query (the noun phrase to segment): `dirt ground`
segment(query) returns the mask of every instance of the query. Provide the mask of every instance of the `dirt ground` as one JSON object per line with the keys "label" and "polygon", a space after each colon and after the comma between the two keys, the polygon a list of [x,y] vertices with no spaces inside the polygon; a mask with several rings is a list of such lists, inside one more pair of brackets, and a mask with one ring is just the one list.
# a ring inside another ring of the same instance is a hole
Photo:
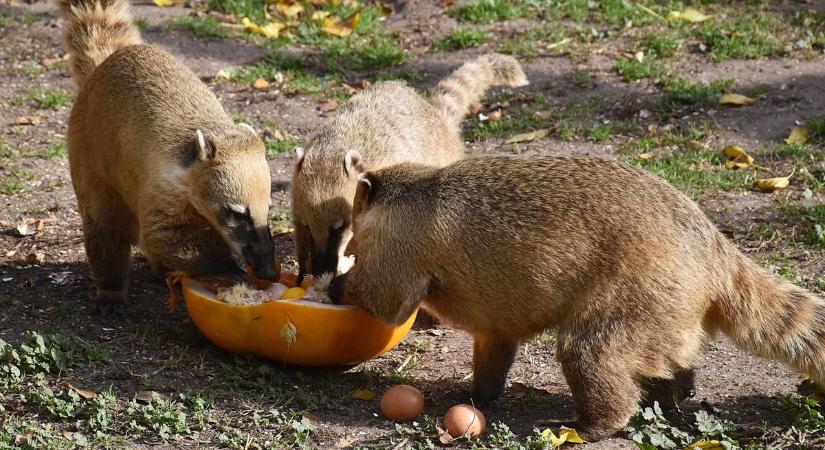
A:
{"label": "dirt ground", "polygon": [[[24,98],[35,87],[73,92],[60,43],[61,24],[47,1],[5,5],[0,1],[0,75],[0,148],[17,149],[0,155],[0,182],[20,180],[0,194],[0,340],[21,343],[29,331],[72,336],[106,355],[46,379],[54,387],[66,380],[94,392],[112,391],[118,398],[129,399],[139,392],[153,391],[168,397],[196,393],[209,397],[211,421],[195,436],[184,433],[165,438],[153,432],[121,436],[106,445],[147,448],[264,446],[275,425],[256,424],[253,415],[276,407],[291,411],[315,424],[306,447],[325,448],[347,444],[369,448],[425,447],[426,436],[439,446],[430,421],[441,416],[449,405],[466,401],[471,369],[472,341],[462,332],[420,321],[402,344],[373,361],[352,368],[306,369],[226,354],[203,338],[188,318],[184,305],[171,314],[163,306],[168,293],[163,281],[153,276],[137,250],[128,304],[114,317],[98,317],[91,306],[92,282],[84,253],[81,228],[65,155],[60,147],[72,101],[48,108]],[[526,89],[494,91],[482,108],[483,115],[498,109],[510,115],[527,95],[543,93],[547,109],[560,110],[576,102],[589,101],[596,106],[579,116],[585,127],[631,119],[643,128],[705,124],[713,129],[702,138],[704,145],[715,150],[734,144],[750,150],[776,177],[805,162],[813,182],[798,174],[789,188],[770,195],[756,192],[744,183],[734,187],[714,186],[692,194],[711,218],[746,254],[815,291],[825,290],[823,245],[800,242],[810,221],[789,213],[788,205],[809,208],[822,204],[825,178],[821,145],[810,145],[808,156],[786,156],[772,149],[785,138],[792,127],[825,114],[825,71],[821,52],[813,56],[792,54],[748,60],[736,59],[714,62],[702,54],[689,53],[673,62],[674,71],[694,83],[733,78],[736,91],[761,88],[759,102],[743,108],[708,107],[663,118],[646,116],[663,92],[654,82],[626,82],[613,70],[613,61],[632,49],[620,37],[582,52],[535,56],[523,62],[531,84]],[[241,114],[255,126],[302,143],[325,118],[318,110],[328,93],[291,93],[277,89],[262,91],[215,77],[222,68],[247,66],[272,51],[258,40],[196,37],[189,29],[165,27],[170,17],[187,16],[192,10],[179,6],[162,9],[143,1],[134,4],[134,16],[145,20],[144,39],[179,56],[212,87],[230,114]],[[781,396],[794,392],[802,377],[775,363],[745,354],[721,337],[698,359],[696,396],[681,407],[687,415],[707,404],[718,408],[722,417],[733,422],[740,437],[759,437],[765,430],[787,430],[795,419],[779,402]],[[505,397],[484,411],[488,421],[505,423],[520,440],[573,417],[570,393],[555,358],[552,337],[543,337],[523,347],[511,372]],[[604,140],[588,139],[582,132],[566,140],[556,135],[515,146],[503,143],[512,133],[473,138],[480,121],[475,117],[467,120],[469,154],[586,154],[610,158],[626,157],[625,148],[639,136],[616,134]],[[418,0],[388,16],[383,26],[394,30],[407,52],[418,52],[458,25],[438,1]],[[378,415],[378,398],[367,401],[350,398],[353,391],[368,388],[378,393],[401,380],[416,385],[426,396],[425,418],[405,432]],[[425,91],[468,58],[495,49],[497,39],[470,49],[415,53],[391,71],[416,74],[411,83]],[[0,424],[15,417],[49,429],[74,431],[72,421],[51,418],[10,391],[0,392]],[[273,192],[273,225],[288,225],[288,194],[293,153],[288,151],[270,156]],[[620,436],[579,447],[585,450],[635,448],[634,442]],[[516,19],[486,26],[505,37],[527,27],[529,19]],[[20,236],[15,227],[28,218],[43,219],[46,227],[31,236]],[[276,235],[278,254],[294,269],[290,234]],[[342,80],[350,83],[377,77],[382,70],[344,71]],[[819,2],[778,2],[777,8],[823,10]],[[42,251],[43,262],[18,264],[17,257]],[[301,55],[313,49],[297,45],[286,49]],[[37,115],[36,124],[20,125],[21,117]],[[61,445],[69,447],[77,443],[68,438]],[[668,416],[678,423],[680,413]]]}

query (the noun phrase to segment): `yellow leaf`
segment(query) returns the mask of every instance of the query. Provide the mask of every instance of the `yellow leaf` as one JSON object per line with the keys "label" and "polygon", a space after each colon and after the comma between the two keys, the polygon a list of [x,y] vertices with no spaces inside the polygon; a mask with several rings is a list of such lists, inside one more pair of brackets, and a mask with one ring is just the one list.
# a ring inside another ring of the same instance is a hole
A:
{"label": "yellow leaf", "polygon": [[701,440],[685,448],[685,450],[724,450],[724,448],[719,441],[715,440]]}
{"label": "yellow leaf", "polygon": [[315,12],[314,12],[311,17],[312,20],[319,24],[323,24],[325,19],[330,15],[329,11],[320,10]]}
{"label": "yellow leaf", "polygon": [[261,90],[265,90],[269,88],[270,84],[268,81],[262,78],[260,78],[253,81],[252,86],[254,89]]}
{"label": "yellow leaf", "polygon": [[175,5],[175,1],[173,0],[152,0],[155,5],[161,7],[169,7]]}
{"label": "yellow leaf", "polygon": [[641,160],[648,160],[650,159],[655,155],[651,152],[646,152],[644,153],[643,153],[636,155],[637,158]]}
{"label": "yellow leaf", "polygon": [[280,337],[287,341],[288,343],[292,343],[296,342],[297,338],[297,330],[295,326],[291,321],[287,320],[282,329],[280,333]]}
{"label": "yellow leaf", "polygon": [[712,18],[712,15],[706,15],[700,11],[694,8],[689,7],[681,11],[671,11],[666,18],[670,21],[684,21],[688,22],[695,23],[706,21]]}
{"label": "yellow leaf", "polygon": [[326,17],[323,20],[323,25],[321,29],[325,33],[341,37],[348,36],[357,27],[360,20],[360,13],[355,13],[343,21],[336,16]]}
{"label": "yellow leaf", "polygon": [[296,19],[304,9],[303,5],[299,3],[290,4],[282,3],[277,3],[276,8],[282,15],[288,19]]}
{"label": "yellow leaf", "polygon": [[764,179],[758,179],[753,181],[753,186],[757,191],[761,192],[770,193],[782,189],[787,188],[789,184],[791,178],[795,172],[795,168],[791,174],[786,177],[780,177]]}
{"label": "yellow leaf", "polygon": [[260,26],[255,23],[250,21],[248,18],[244,17],[241,21],[241,23],[244,27],[245,31],[258,34],[264,37],[269,38],[278,37],[280,33],[285,27],[282,23],[275,21],[269,22],[263,26]]}
{"label": "yellow leaf", "polygon": [[364,400],[368,401],[374,399],[375,395],[375,393],[371,390],[366,389],[364,390],[360,390],[353,392],[354,393],[350,396],[355,399]]}
{"label": "yellow leaf", "polygon": [[576,430],[565,427],[560,427],[558,436],[549,428],[542,431],[541,435],[545,440],[550,442],[552,448],[555,449],[566,443],[581,444],[587,442],[577,435]]}
{"label": "yellow leaf", "polygon": [[741,147],[735,146],[729,146],[724,149],[723,153],[728,159],[725,164],[726,169],[743,169],[752,166],[755,161],[753,157],[745,152]]}
{"label": "yellow leaf", "polygon": [[755,100],[744,95],[729,92],[722,95],[719,101],[720,105],[732,105],[737,106],[748,105],[752,104]]}
{"label": "yellow leaf", "polygon": [[803,127],[794,127],[791,131],[790,135],[786,138],[785,142],[788,144],[804,144],[808,142],[809,138],[809,132],[807,128]]}
{"label": "yellow leaf", "polygon": [[515,135],[508,139],[505,143],[510,144],[524,142],[529,142],[544,138],[551,134],[555,130],[552,128],[546,128],[526,133]]}

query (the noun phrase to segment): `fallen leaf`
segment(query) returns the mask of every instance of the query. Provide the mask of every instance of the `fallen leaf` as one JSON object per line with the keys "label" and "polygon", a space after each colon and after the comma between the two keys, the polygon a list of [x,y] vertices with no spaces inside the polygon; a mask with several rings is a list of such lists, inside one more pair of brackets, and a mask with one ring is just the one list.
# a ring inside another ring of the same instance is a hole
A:
{"label": "fallen leaf", "polygon": [[782,189],[787,188],[789,184],[791,178],[795,172],[795,168],[790,175],[784,177],[780,177],[764,179],[758,179],[753,181],[753,186],[756,190],[760,192],[769,193]]}
{"label": "fallen leaf", "polygon": [[15,125],[35,125],[41,122],[46,116],[40,115],[30,115],[28,116],[22,116],[16,117],[12,124]]}
{"label": "fallen leaf", "polygon": [[448,432],[437,425],[436,424],[436,429],[439,439],[440,442],[445,445],[449,444],[456,439],[448,433]]}
{"label": "fallen leaf", "polygon": [[224,79],[229,80],[232,78],[233,74],[233,70],[230,68],[222,68],[216,73],[215,78],[218,79]]}
{"label": "fallen leaf", "polygon": [[266,80],[262,78],[257,78],[259,79],[254,80],[252,84],[252,87],[257,90],[265,90],[269,88],[270,87],[270,83]]}
{"label": "fallen leaf", "polygon": [[147,404],[156,399],[164,398],[160,394],[154,391],[140,391],[135,394],[135,400],[141,403],[145,403]]}
{"label": "fallen leaf", "polygon": [[175,5],[176,2],[173,0],[152,0],[155,5],[161,7],[169,7]]}
{"label": "fallen leaf", "polygon": [[644,60],[645,56],[644,52],[640,51],[638,51],[633,55],[633,59],[640,63],[642,63]]}
{"label": "fallen leaf", "polygon": [[727,105],[738,106],[749,105],[753,104],[755,100],[744,95],[735,93],[726,92],[721,96],[719,101],[720,105]]}
{"label": "fallen leaf", "polygon": [[338,108],[338,102],[334,99],[330,99],[320,104],[318,108],[320,112],[324,113],[328,112],[333,111]]}
{"label": "fallen leaf", "polygon": [[282,3],[278,3],[275,8],[284,16],[288,19],[297,19],[300,14],[304,9],[303,5],[297,2],[292,4]]}
{"label": "fallen leaf", "polygon": [[541,436],[546,440],[550,442],[552,448],[554,449],[559,447],[565,443],[582,444],[586,442],[582,438],[578,436],[576,430],[565,427],[561,427],[558,432],[558,436],[549,428],[541,432]]}
{"label": "fallen leaf", "polygon": [[635,157],[641,160],[648,160],[654,157],[654,153],[650,152],[645,152],[637,155]]}
{"label": "fallen leaf", "polygon": [[279,36],[281,31],[286,28],[283,23],[276,21],[271,21],[262,26],[250,21],[246,16],[241,21],[241,23],[244,27],[245,31],[257,34],[267,38],[274,38]]}
{"label": "fallen leaf", "polygon": [[554,43],[548,44],[547,49],[548,50],[552,50],[559,47],[563,46],[571,42],[573,40],[570,38],[566,38]]}
{"label": "fallen leaf", "polygon": [[688,22],[695,23],[706,21],[714,17],[714,16],[705,14],[698,10],[694,8],[689,7],[681,11],[672,11],[668,14],[667,19],[669,21],[684,21]]}
{"label": "fallen leaf", "polygon": [[342,20],[336,16],[324,18],[321,30],[325,33],[341,37],[349,36],[357,27],[360,20],[360,13],[356,12],[346,19]]}
{"label": "fallen leaf", "polygon": [[364,390],[359,390],[352,393],[351,397],[355,399],[364,400],[366,401],[373,400],[375,396],[375,393],[371,390],[366,389]]}
{"label": "fallen leaf", "polygon": [[729,159],[725,163],[725,167],[728,169],[744,169],[753,165],[755,161],[753,157],[745,152],[741,147],[735,146],[728,146],[723,151],[724,156]]}
{"label": "fallen leaf", "polygon": [[725,449],[719,441],[715,440],[701,440],[685,448],[685,450],[723,450]]}
{"label": "fallen leaf", "polygon": [[21,266],[35,264],[42,265],[45,260],[45,254],[41,252],[32,252],[25,256],[18,257],[15,261],[16,264]]}
{"label": "fallen leaf", "polygon": [[809,138],[809,130],[804,127],[793,127],[788,138],[784,141],[788,144],[804,144],[808,142]]}
{"label": "fallen leaf", "polygon": [[302,418],[304,418],[315,424],[319,423],[320,419],[315,415],[309,412],[302,412],[301,414]]}
{"label": "fallen leaf", "polygon": [[66,381],[62,385],[66,388],[74,391],[81,397],[88,400],[93,399],[98,395],[94,392],[79,388],[73,385],[70,382]]}
{"label": "fallen leaf", "polygon": [[291,321],[287,320],[287,321],[282,328],[280,333],[280,337],[285,340],[289,343],[294,343],[297,339],[297,330],[295,326]]}
{"label": "fallen leaf", "polygon": [[329,11],[321,10],[314,12],[311,17],[312,20],[316,22],[320,25],[322,25],[324,21],[328,16],[329,18],[330,13]]}
{"label": "fallen leaf", "polygon": [[524,142],[531,142],[537,140],[542,139],[550,135],[554,130],[554,128],[545,128],[526,133],[515,135],[508,139],[505,143],[510,144]]}
{"label": "fallen leaf", "polygon": [[352,445],[359,440],[353,438],[352,439],[348,438],[341,438],[336,442],[335,447],[336,448],[346,448],[352,446]]}
{"label": "fallen leaf", "polygon": [[488,120],[493,121],[497,121],[501,120],[502,116],[502,114],[500,110],[497,110],[493,112],[488,116]]}
{"label": "fallen leaf", "polygon": [[45,225],[45,221],[41,219],[26,219],[15,228],[20,236],[29,236],[34,234],[43,230]]}

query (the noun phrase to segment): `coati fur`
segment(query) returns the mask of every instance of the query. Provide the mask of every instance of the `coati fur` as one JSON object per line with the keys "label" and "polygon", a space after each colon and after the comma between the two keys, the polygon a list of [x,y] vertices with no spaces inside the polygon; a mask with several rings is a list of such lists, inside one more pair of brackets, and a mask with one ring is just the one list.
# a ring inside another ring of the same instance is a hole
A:
{"label": "coati fur", "polygon": [[351,98],[323,127],[311,140],[306,151],[298,149],[292,187],[292,206],[295,244],[299,267],[299,280],[306,272],[309,258],[314,275],[335,271],[352,237],[352,206],[357,184],[357,172],[363,168],[373,170],[404,162],[410,162],[436,166],[448,164],[462,157],[464,149],[460,134],[460,123],[472,103],[477,102],[490,87],[498,85],[522,86],[528,83],[519,63],[511,57],[497,54],[486,54],[464,64],[449,77],[438,84],[430,100],[425,100],[402,81],[379,82]]}
{"label": "coati fur", "polygon": [[442,168],[405,164],[362,174],[356,201],[360,214],[355,226],[357,264],[345,275],[335,279],[329,292],[335,301],[344,298],[389,323],[400,324],[424,300],[423,307],[441,320],[474,336],[473,399],[483,403],[499,396],[520,342],[546,329],[557,330],[557,356],[573,395],[580,426],[589,440],[604,438],[623,428],[641,401],[656,395],[689,394],[693,381],[692,366],[704,343],[721,329],[741,350],[783,362],[825,384],[825,300],[757,266],[728,241],[692,201],[663,180],[623,163],[588,157],[519,157],[493,156],[464,159]]}
{"label": "coati fur", "polygon": [[237,281],[249,279],[243,267],[248,263],[259,278],[275,279],[274,250],[268,222],[271,182],[263,143],[250,126],[232,122],[213,93],[182,63],[162,49],[142,44],[139,32],[133,23],[126,0],[58,0],[59,9],[67,23],[63,39],[70,55],[72,73],[78,92],[69,120],[67,142],[71,176],[83,225],[86,252],[97,285],[96,308],[107,313],[124,300],[127,288],[131,245],[138,244],[154,269],[228,278]]}

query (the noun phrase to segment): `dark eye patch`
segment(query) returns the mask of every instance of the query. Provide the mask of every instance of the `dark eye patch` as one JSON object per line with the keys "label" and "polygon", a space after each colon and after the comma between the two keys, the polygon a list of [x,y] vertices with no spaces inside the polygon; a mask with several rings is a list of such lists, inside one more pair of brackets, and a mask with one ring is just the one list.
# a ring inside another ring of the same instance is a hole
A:
{"label": "dark eye patch", "polygon": [[192,165],[198,157],[198,152],[196,143],[194,141],[190,141],[183,146],[180,151],[178,159],[183,167],[188,167]]}

